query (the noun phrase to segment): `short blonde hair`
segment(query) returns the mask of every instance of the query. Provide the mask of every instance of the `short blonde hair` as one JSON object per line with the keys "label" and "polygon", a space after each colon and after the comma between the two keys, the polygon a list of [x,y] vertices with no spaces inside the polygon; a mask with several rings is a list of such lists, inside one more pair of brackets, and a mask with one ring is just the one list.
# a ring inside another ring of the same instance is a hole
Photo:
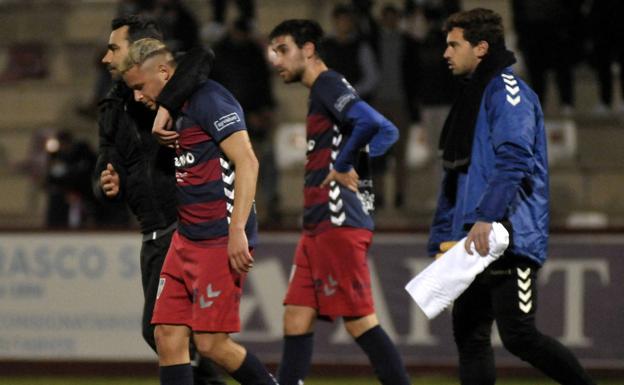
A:
{"label": "short blonde hair", "polygon": [[121,66],[121,73],[124,73],[136,65],[141,65],[151,58],[160,55],[166,55],[168,63],[173,63],[173,57],[170,51],[162,41],[152,38],[144,38],[136,41],[131,44],[127,55]]}

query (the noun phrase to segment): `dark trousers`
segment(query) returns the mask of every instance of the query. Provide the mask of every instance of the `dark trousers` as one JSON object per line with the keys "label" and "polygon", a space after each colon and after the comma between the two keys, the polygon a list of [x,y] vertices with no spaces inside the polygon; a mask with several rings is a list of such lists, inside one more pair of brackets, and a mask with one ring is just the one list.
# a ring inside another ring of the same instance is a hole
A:
{"label": "dark trousers", "polygon": [[[144,305],[142,317],[142,331],[143,337],[150,347],[156,352],[156,346],[154,334],[154,325],[150,324],[154,308],[159,281],[160,273],[174,232],[172,231],[154,240],[145,241],[142,243],[140,259],[142,282],[144,297]],[[194,384],[199,385],[225,385],[224,381],[212,362],[207,359],[200,357],[196,367],[194,367]],[[191,354],[192,359],[195,354]]]}
{"label": "dark trousers", "polygon": [[460,379],[463,385],[475,384],[482,385],[494,384],[496,380],[494,356],[490,338],[493,321],[495,320],[504,346],[508,351],[529,363],[557,382],[568,385],[579,384],[594,384],[572,353],[557,341],[540,333],[536,328],[535,317],[537,306],[537,272],[539,266],[527,258],[510,255],[505,255],[487,268],[455,302],[453,308],[453,332],[459,355]]}

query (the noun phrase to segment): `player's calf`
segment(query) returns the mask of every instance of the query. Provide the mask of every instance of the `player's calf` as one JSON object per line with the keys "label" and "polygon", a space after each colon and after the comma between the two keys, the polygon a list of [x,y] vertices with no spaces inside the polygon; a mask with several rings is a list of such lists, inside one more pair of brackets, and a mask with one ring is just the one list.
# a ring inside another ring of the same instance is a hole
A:
{"label": "player's calf", "polygon": [[233,341],[227,333],[195,333],[194,337],[196,346],[200,354],[209,358],[222,367],[236,380],[243,385],[273,385],[277,384],[272,376],[266,369],[256,356],[249,352],[242,346]]}
{"label": "player's calf", "polygon": [[225,333],[195,333],[194,336],[195,343],[199,353],[203,356],[212,360],[229,372],[233,371],[240,367],[244,360],[246,353],[244,348],[240,345],[236,343]]}

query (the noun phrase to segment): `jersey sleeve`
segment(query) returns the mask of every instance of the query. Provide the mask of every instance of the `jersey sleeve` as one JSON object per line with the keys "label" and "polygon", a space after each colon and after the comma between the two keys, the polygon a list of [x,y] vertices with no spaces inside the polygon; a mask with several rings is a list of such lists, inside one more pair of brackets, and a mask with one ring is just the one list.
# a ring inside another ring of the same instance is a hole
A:
{"label": "jersey sleeve", "polygon": [[193,115],[202,129],[208,133],[215,141],[219,143],[236,131],[246,130],[243,111],[237,100],[226,89],[212,88],[203,88],[192,103],[191,110]]}
{"label": "jersey sleeve", "polygon": [[321,75],[318,79],[313,91],[313,97],[317,98],[320,102],[332,115],[339,123],[343,123],[348,120],[347,113],[352,105],[361,100],[358,94],[354,88],[344,77],[336,73]]}

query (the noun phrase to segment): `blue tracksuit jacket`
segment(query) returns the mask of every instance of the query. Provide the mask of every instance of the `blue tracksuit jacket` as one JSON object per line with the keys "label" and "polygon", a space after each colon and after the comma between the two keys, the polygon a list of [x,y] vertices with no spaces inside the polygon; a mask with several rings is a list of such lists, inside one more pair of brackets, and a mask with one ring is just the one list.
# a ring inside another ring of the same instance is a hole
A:
{"label": "blue tracksuit jacket", "polygon": [[438,251],[440,241],[459,240],[467,235],[471,225],[477,221],[491,222],[496,221],[510,223],[512,228],[510,251],[515,254],[526,256],[540,264],[546,260],[549,216],[548,170],[546,140],[542,109],[535,93],[521,80],[514,75],[509,67],[491,80],[484,91],[476,124],[470,164],[467,173],[459,173],[454,196],[445,193],[445,184],[449,182],[451,174],[445,170],[437,207],[431,228],[428,250],[431,255]]}

